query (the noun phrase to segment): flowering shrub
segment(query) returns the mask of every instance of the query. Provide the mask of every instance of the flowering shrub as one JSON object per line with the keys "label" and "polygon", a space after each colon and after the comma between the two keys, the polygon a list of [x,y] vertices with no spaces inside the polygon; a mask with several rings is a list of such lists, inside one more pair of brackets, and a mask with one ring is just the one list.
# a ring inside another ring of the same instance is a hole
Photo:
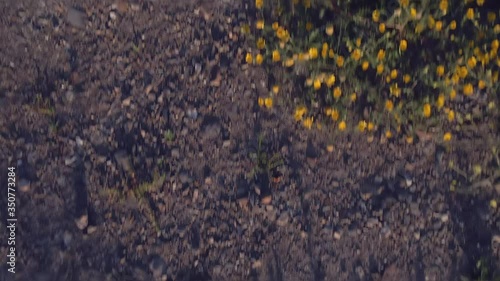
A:
{"label": "flowering shrub", "polygon": [[[378,6],[376,1],[363,1],[374,6],[362,6],[362,0],[317,0],[255,0],[255,18],[251,23],[242,26],[242,31],[247,34],[254,47],[249,49],[245,59],[248,64],[265,66],[270,70],[282,69],[288,79],[303,82],[299,103],[295,104],[294,119],[308,129],[313,128],[313,124],[332,124],[339,131],[355,130],[361,132],[382,131],[387,138],[401,132],[409,143],[416,131],[419,127],[442,125],[443,140],[450,141],[453,130],[459,130],[462,123],[482,121],[488,116],[497,114],[500,60],[498,55],[500,27],[499,10],[484,7],[486,0],[420,0],[400,0],[389,6]],[[270,109],[279,88],[274,84],[269,97],[260,97],[259,104]]]}

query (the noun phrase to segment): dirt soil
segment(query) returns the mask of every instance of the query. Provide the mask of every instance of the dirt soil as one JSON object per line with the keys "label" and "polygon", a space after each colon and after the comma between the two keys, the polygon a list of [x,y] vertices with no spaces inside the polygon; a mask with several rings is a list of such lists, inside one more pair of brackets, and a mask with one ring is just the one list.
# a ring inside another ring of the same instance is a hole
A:
{"label": "dirt soil", "polygon": [[[481,124],[454,138],[449,149],[430,138],[422,137],[413,144],[376,137],[370,144],[364,135],[333,136],[328,128],[307,131],[293,120],[291,105],[278,101],[270,111],[259,108],[256,97],[266,95],[268,87],[264,69],[244,66],[245,41],[239,33],[239,25],[245,21],[246,5],[226,0],[200,1],[132,0],[108,1],[0,0],[0,184],[7,187],[7,167],[16,167],[17,189],[16,275],[7,272],[7,232],[0,227],[0,280],[290,280],[459,280],[461,275],[478,279],[477,261],[484,258],[491,274],[500,266],[500,212],[488,205],[500,192],[499,180],[490,171],[497,167],[490,147],[500,142],[498,130]],[[486,167],[480,181],[472,187],[448,164],[450,160],[467,174],[476,163]],[[7,199],[2,188],[2,226],[7,221]],[[292,100],[298,94],[283,85],[283,100]],[[452,179],[465,183],[458,191],[449,191]],[[328,152],[325,147],[333,142],[335,150]]]}

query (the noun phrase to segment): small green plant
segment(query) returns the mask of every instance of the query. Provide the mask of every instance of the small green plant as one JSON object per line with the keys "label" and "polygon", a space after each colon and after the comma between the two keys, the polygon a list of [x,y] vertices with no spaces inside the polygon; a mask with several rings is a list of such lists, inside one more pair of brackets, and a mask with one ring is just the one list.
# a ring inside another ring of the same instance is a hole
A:
{"label": "small green plant", "polygon": [[500,276],[497,275],[493,276],[489,269],[487,259],[485,258],[480,258],[476,263],[476,265],[474,269],[474,276],[478,276],[476,278],[472,279],[468,277],[462,276],[461,276],[460,280],[463,281],[500,281]]}
{"label": "small green plant", "polygon": [[250,158],[253,164],[251,169],[247,175],[247,179],[254,179],[259,176],[265,175],[268,179],[272,177],[272,172],[277,168],[283,164],[283,159],[279,153],[274,153],[270,158],[267,149],[263,144],[264,139],[264,135],[260,134],[258,138],[258,142],[257,147],[255,152],[250,153]]}
{"label": "small green plant", "polygon": [[167,129],[164,134],[164,138],[165,142],[170,142],[174,141],[175,137],[175,135],[173,131],[169,129]]}
{"label": "small green plant", "polygon": [[134,198],[137,200],[140,207],[145,210],[147,218],[153,226],[156,231],[159,232],[160,228],[156,218],[154,212],[146,196],[150,193],[158,190],[162,187],[166,177],[165,175],[159,175],[157,171],[155,171],[151,182],[145,182],[131,189],[130,192],[126,193],[113,189],[108,188],[101,191],[100,194],[104,196],[123,201],[129,198]]}

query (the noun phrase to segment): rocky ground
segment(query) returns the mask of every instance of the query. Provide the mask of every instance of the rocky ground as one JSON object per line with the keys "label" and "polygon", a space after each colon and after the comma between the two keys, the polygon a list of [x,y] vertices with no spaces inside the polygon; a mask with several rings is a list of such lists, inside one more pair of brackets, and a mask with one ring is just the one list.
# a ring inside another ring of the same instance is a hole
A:
{"label": "rocky ground", "polygon": [[[6,272],[7,239],[0,240],[1,280],[404,280],[459,280],[461,275],[479,281],[476,263],[483,258],[491,274],[500,263],[500,212],[488,205],[500,192],[498,164],[490,148],[500,142],[498,129],[482,125],[474,126],[452,141],[451,147],[443,147],[423,134],[415,144],[354,136],[335,136],[328,129],[307,131],[294,122],[290,105],[278,102],[270,111],[258,108],[257,97],[267,93],[265,70],[244,65],[245,41],[239,33],[239,24],[245,20],[245,5],[231,1],[111,1],[1,0],[0,51],[0,155],[1,186],[6,186],[7,167],[14,166],[17,172],[17,275]],[[486,167],[471,187],[461,172],[448,166],[450,160],[463,171],[470,171],[473,162]],[[460,183],[455,191],[449,191],[453,178]],[[292,100],[295,94],[290,90],[283,100]],[[3,223],[8,218],[2,206],[1,217]],[[328,152],[325,147],[333,142],[335,150]],[[3,190],[1,205],[8,206]],[[8,235],[2,226],[1,237]]]}

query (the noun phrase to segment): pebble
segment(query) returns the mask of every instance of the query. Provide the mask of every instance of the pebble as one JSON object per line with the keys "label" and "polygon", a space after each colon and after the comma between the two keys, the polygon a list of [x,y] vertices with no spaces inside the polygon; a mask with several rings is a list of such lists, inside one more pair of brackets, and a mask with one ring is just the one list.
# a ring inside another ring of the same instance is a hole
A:
{"label": "pebble", "polygon": [[388,238],[391,234],[391,229],[390,231],[389,227],[385,226],[381,229],[381,233],[384,238]]}
{"label": "pebble", "polygon": [[96,226],[88,226],[87,230],[87,234],[91,234],[95,232],[96,232],[97,228]]}
{"label": "pebble", "polygon": [[30,189],[30,181],[29,181],[25,179],[20,179],[18,183],[19,190],[22,192],[28,192]]}
{"label": "pebble", "polygon": [[79,230],[84,230],[88,225],[88,216],[86,213],[79,218],[75,219],[75,222]]}
{"label": "pebble", "polygon": [[276,223],[277,223],[277,225],[282,227],[287,225],[289,221],[289,216],[287,212],[283,212],[279,217]]}
{"label": "pebble", "polygon": [[334,239],[339,240],[341,239],[341,233],[337,231],[335,231],[333,235]]}
{"label": "pebble", "polygon": [[171,154],[172,158],[174,158],[179,159],[180,157],[180,150],[177,148],[175,148],[171,150]]}
{"label": "pebble", "polygon": [[68,11],[67,16],[66,18],[69,23],[75,27],[79,28],[83,28],[85,25],[85,17],[86,17],[85,13],[74,8],[69,8]]}
{"label": "pebble", "polygon": [[128,172],[132,171],[132,166],[129,158],[126,151],[124,150],[120,150],[115,153],[114,156],[115,159],[118,164],[118,166],[124,170],[124,171]]}
{"label": "pebble", "polygon": [[71,244],[73,238],[71,233],[69,231],[65,231],[63,234],[63,242],[66,248],[69,248]]}
{"label": "pebble", "polygon": [[181,174],[180,172],[179,178],[182,184],[189,184],[193,181],[192,179],[187,173],[183,172]]}
{"label": "pebble", "polygon": [[379,224],[379,220],[376,218],[369,218],[366,223],[366,225],[368,228],[372,228],[378,225]]}
{"label": "pebble", "polygon": [[419,233],[418,231],[414,233],[414,238],[418,241],[419,241],[421,236],[420,233],[420,231]]}
{"label": "pebble", "polygon": [[151,260],[149,264],[149,268],[152,273],[154,278],[157,279],[163,279],[163,276],[166,276],[167,270],[167,265],[165,261],[161,256],[155,255]]}
{"label": "pebble", "polygon": [[75,163],[78,158],[75,154],[74,156],[73,156],[69,158],[65,158],[65,164],[66,166],[70,166],[74,163]]}
{"label": "pebble", "polygon": [[191,119],[197,119],[198,115],[197,109],[195,108],[193,109],[189,109],[186,111],[186,115]]}
{"label": "pebble", "polygon": [[261,203],[264,205],[268,205],[271,204],[272,198],[272,196],[270,195],[268,195],[266,196],[261,199]]}
{"label": "pebble", "polygon": [[78,135],[75,139],[76,145],[81,147],[83,145],[83,141]]}

